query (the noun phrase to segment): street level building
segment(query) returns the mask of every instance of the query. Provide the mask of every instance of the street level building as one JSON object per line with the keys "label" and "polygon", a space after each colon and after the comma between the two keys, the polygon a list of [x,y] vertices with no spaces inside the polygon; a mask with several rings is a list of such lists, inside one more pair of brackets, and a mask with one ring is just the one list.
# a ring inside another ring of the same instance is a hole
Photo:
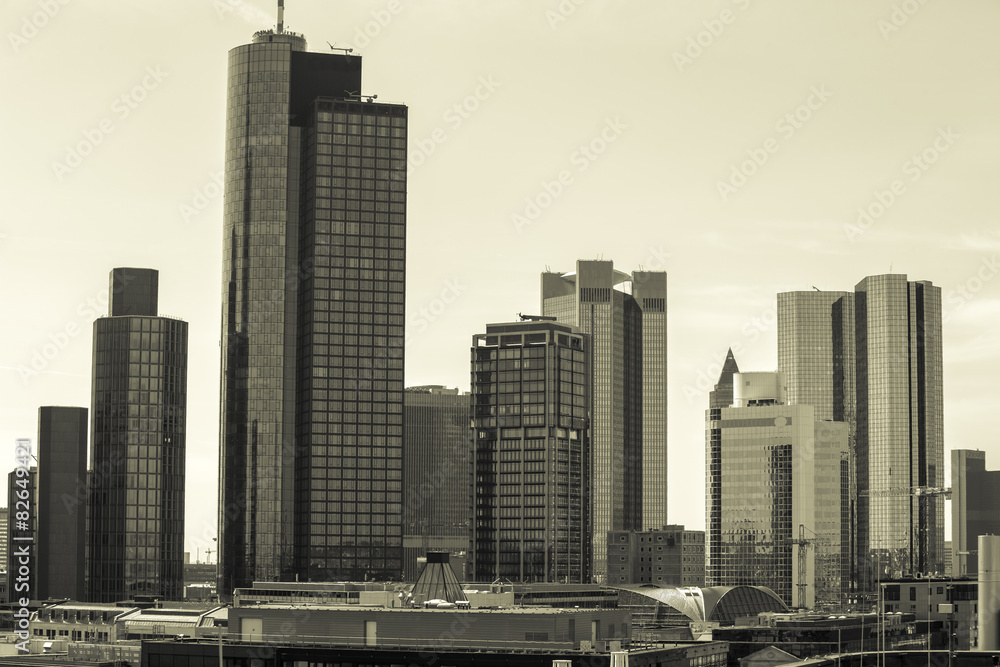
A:
{"label": "street level building", "polygon": [[591,336],[593,371],[590,390],[592,396],[593,574],[595,582],[606,581],[606,538],[608,531],[655,530],[667,523],[667,273],[637,270],[630,275],[614,269],[613,261],[578,260],[575,273],[544,272],[541,276],[541,313]]}
{"label": "street level building", "polygon": [[608,533],[607,553],[608,557],[608,585],[631,584],[656,584],[664,586],[705,586],[705,531],[685,530],[683,526],[669,525],[650,531],[613,531]]}
{"label": "street level building", "polygon": [[109,316],[95,320],[92,386],[92,456],[87,497],[89,505],[87,600],[110,603],[146,595],[173,601],[183,599],[183,559],[188,323],[157,314],[157,271],[150,269],[118,268],[111,271]]}
{"label": "street level building", "polygon": [[545,320],[487,325],[486,333],[474,335],[471,353],[475,475],[475,511],[473,533],[473,580],[485,582],[503,578],[513,582],[546,582],[585,583],[590,581],[591,545],[590,510],[591,502],[589,430],[590,338],[569,326]]}
{"label": "street level building", "polygon": [[400,579],[402,569],[402,486],[407,107],[397,104],[383,104],[362,93],[362,58],[343,52],[308,53],[305,36],[285,30],[280,14],[276,29],[258,31],[251,42],[229,51],[225,154],[220,435],[220,596],[256,581]]}

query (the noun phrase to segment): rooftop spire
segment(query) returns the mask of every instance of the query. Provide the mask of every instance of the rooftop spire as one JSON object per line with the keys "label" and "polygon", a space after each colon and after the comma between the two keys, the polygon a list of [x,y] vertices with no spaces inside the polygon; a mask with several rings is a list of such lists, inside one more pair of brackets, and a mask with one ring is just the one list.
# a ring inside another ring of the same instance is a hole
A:
{"label": "rooftop spire", "polygon": [[283,32],[283,22],[284,4],[284,0],[278,0],[277,21],[277,28],[276,32],[279,34]]}

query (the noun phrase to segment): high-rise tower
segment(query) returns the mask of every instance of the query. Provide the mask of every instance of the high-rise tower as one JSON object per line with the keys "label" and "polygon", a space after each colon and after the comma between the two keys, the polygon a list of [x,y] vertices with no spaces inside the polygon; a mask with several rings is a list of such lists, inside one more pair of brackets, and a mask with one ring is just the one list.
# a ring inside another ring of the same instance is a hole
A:
{"label": "high-rise tower", "polygon": [[541,312],[592,336],[594,366],[591,391],[593,398],[592,432],[593,462],[593,572],[595,581],[602,582],[606,568],[607,531],[657,529],[667,524],[667,385],[666,272],[636,272],[630,275],[615,270],[612,261],[579,260],[575,272],[565,274],[546,272],[541,275]]}
{"label": "high-rise tower", "polygon": [[277,30],[265,30],[229,53],[226,137],[220,448],[220,595],[256,581],[398,579],[401,568],[401,511],[407,107],[373,102],[374,97],[361,96],[361,58],[347,53],[308,53],[304,36],[284,30],[280,17]]}
{"label": "high-rise tower", "polygon": [[817,418],[846,421],[854,461],[851,493],[857,530],[852,537],[856,585],[869,591],[876,579],[943,570],[943,499],[931,491],[944,486],[941,312],[940,289],[925,281],[908,281],[904,274],[865,277],[852,292],[795,292],[778,294],[778,368],[787,375],[790,400],[815,405]]}
{"label": "high-rise tower", "polygon": [[548,320],[487,325],[486,333],[474,336],[471,354],[475,472],[475,511],[473,531],[473,579],[486,583],[502,577],[511,581],[589,583],[591,538],[588,496],[594,492],[590,484],[591,468],[588,425],[590,373],[589,337],[568,326]]}
{"label": "high-rise tower", "polygon": [[95,320],[92,403],[92,446],[89,490],[87,598],[95,602],[114,602],[140,595],[183,600],[183,565],[186,397],[188,323],[156,314],[157,271],[150,269],[118,268],[111,272],[109,316]]}

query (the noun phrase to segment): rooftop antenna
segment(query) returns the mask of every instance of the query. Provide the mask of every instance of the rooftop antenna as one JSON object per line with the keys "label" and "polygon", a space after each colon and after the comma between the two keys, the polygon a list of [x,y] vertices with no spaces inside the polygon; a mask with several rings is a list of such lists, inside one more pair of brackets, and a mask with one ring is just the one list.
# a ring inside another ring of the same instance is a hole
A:
{"label": "rooftop antenna", "polygon": [[277,21],[277,33],[279,34],[283,33],[283,24],[284,0],[278,0]]}
{"label": "rooftop antenna", "polygon": [[330,43],[328,40],[327,43],[332,50],[336,50],[343,51],[346,53],[352,53],[354,49],[352,48],[340,47],[336,47],[334,43]]}

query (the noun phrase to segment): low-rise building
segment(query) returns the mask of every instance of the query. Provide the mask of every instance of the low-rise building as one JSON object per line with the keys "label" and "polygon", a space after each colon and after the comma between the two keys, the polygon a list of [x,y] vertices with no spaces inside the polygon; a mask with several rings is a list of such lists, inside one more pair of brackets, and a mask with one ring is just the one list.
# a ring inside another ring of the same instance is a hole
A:
{"label": "low-rise building", "polygon": [[656,530],[642,531],[610,531],[607,538],[607,581],[608,585],[631,584],[655,584],[663,586],[705,586],[705,531],[686,530],[680,525],[668,525]]}

